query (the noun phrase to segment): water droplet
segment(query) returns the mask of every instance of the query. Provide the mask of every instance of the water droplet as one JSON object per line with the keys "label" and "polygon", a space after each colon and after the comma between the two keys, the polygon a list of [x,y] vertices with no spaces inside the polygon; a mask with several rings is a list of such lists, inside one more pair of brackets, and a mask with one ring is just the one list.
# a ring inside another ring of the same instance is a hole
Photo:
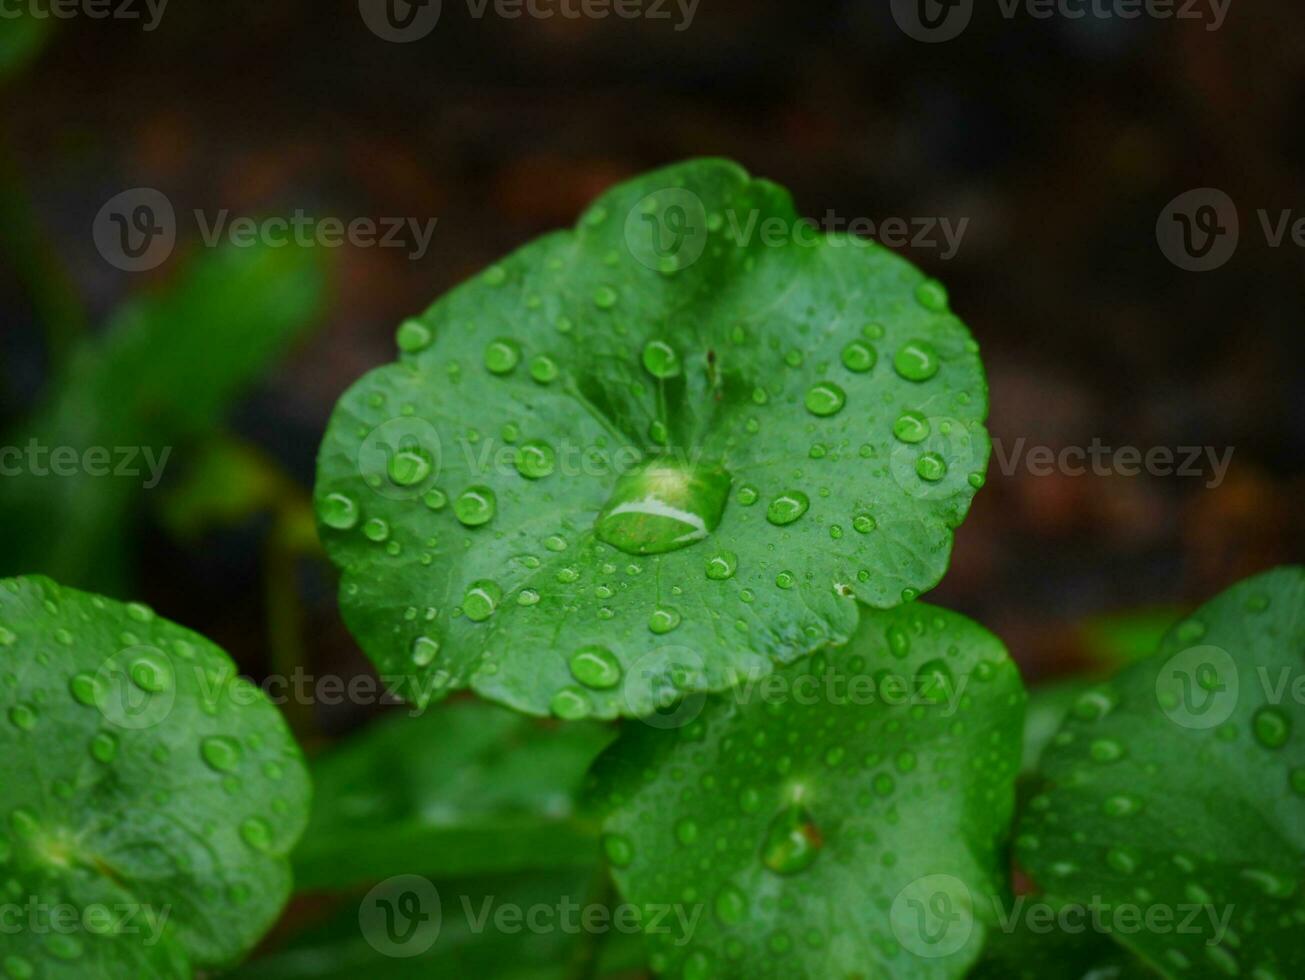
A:
{"label": "water droplet", "polygon": [[501,587],[495,581],[482,579],[473,582],[464,595],[462,606],[464,614],[474,622],[483,622],[493,614],[502,597]]}
{"label": "water droplet", "polygon": [[429,452],[418,446],[404,446],[393,453],[388,462],[387,471],[389,478],[396,486],[405,487],[415,486],[423,481],[432,473],[433,461]]}
{"label": "water droplet", "polygon": [[1121,817],[1134,815],[1142,809],[1141,802],[1135,797],[1125,794],[1117,794],[1107,798],[1102,806],[1104,811],[1108,816]]}
{"label": "water droplet", "polygon": [[573,677],[587,687],[595,689],[609,689],[615,687],[620,681],[622,673],[619,661],[612,651],[604,647],[596,645],[590,645],[581,648],[573,653],[569,661],[570,670]]}
{"label": "water droplet", "polygon": [[581,689],[574,687],[564,687],[556,692],[550,700],[550,710],[554,716],[563,720],[582,720],[588,716],[591,709],[589,700]]}
{"label": "water droplet", "polygon": [[69,689],[72,696],[78,703],[88,707],[94,707],[98,704],[99,684],[95,676],[88,673],[80,673],[70,678]]}
{"label": "water droplet", "polygon": [[930,279],[922,283],[917,287],[915,295],[921,306],[930,311],[939,313],[946,312],[948,303],[948,294],[946,289],[939,281]]}
{"label": "water droplet", "polygon": [[869,533],[877,528],[877,523],[871,515],[867,514],[858,514],[853,519],[853,527],[858,533],[865,534]]}
{"label": "water droplet", "polygon": [[497,287],[503,285],[507,279],[507,271],[500,265],[495,264],[488,267],[483,274],[483,279],[486,284]]}
{"label": "water droplet", "polygon": [[707,537],[718,525],[725,506],[731,482],[724,470],[704,465],[680,466],[654,460],[623,474],[597,521],[596,533],[601,540],[629,554],[658,554],[673,551]]}
{"label": "water droplet", "polygon": [[803,491],[791,490],[776,497],[770,504],[767,510],[767,519],[772,525],[781,526],[791,524],[803,516],[809,508],[809,498]]}
{"label": "water droplet", "polygon": [[1110,868],[1118,873],[1130,876],[1135,873],[1137,866],[1137,859],[1130,851],[1121,847],[1111,847],[1106,854],[1106,863]]}
{"label": "water droplet", "polygon": [[894,423],[893,430],[894,435],[899,441],[910,444],[919,443],[929,436],[931,429],[928,421],[920,412],[908,411],[901,414]]}
{"label": "water droplet", "polygon": [[593,301],[598,308],[607,310],[612,308],[617,304],[619,297],[617,291],[610,286],[603,285],[596,288],[593,294]]}
{"label": "water droplet", "polygon": [[151,655],[142,655],[130,665],[129,676],[135,685],[147,693],[159,693],[171,688],[173,681],[172,669],[164,662]]}
{"label": "water droplet", "polygon": [[505,375],[514,370],[521,358],[521,350],[517,343],[509,339],[497,339],[487,346],[484,353],[484,363],[487,370],[496,375]]}
{"label": "water droplet", "polygon": [[927,381],[938,373],[940,364],[937,352],[931,344],[922,340],[912,340],[903,345],[894,356],[894,367],[899,376],[908,381],[919,382]]}
{"label": "water droplet", "polygon": [[517,596],[517,602],[519,606],[532,606],[537,604],[541,601],[541,596],[539,592],[533,589],[525,588],[520,591]]}
{"label": "water droplet", "polygon": [[877,361],[877,353],[873,347],[860,341],[853,341],[845,346],[841,355],[842,364],[849,370],[858,373],[863,373],[872,369]]}
{"label": "water droplet", "polygon": [[320,500],[318,506],[318,515],[323,524],[336,530],[350,530],[357,524],[359,517],[359,509],[355,501],[347,495],[340,493],[331,493]]}
{"label": "water droplet", "polygon": [[682,818],[675,823],[674,830],[675,835],[680,844],[687,846],[694,844],[697,840],[699,835],[699,828],[696,822],[690,818]]}
{"label": "water droplet", "polygon": [[515,463],[518,472],[528,479],[541,479],[551,474],[555,467],[555,452],[550,444],[541,440],[531,440],[524,443],[517,449]]}
{"label": "water droplet", "polygon": [[17,639],[16,634],[4,627],[0,627],[0,645],[5,647],[13,645]]}
{"label": "water droplet", "polygon": [[424,635],[419,635],[413,641],[411,653],[411,658],[414,665],[418,667],[425,667],[430,665],[435,659],[440,649],[440,644],[438,640],[432,637]]}
{"label": "water droplet", "polygon": [[846,405],[846,394],[840,386],[831,382],[819,382],[807,390],[805,397],[805,404],[808,411],[817,416],[824,417],[835,415]]}
{"label": "water droplet", "polygon": [[660,635],[669,633],[679,626],[682,620],[681,614],[677,610],[667,607],[659,607],[651,614],[648,624],[650,630],[654,633]]}
{"label": "water droplet", "polygon": [[735,575],[738,563],[738,556],[732,551],[722,551],[712,556],[707,560],[706,569],[706,578],[714,580],[727,580]]}
{"label": "water droplet", "polygon": [[791,589],[795,583],[795,576],[791,571],[783,570],[777,574],[775,582],[778,587],[785,590]]}
{"label": "water droplet", "polygon": [[1089,753],[1092,759],[1100,763],[1111,763],[1120,760],[1124,754],[1124,750],[1120,743],[1111,739],[1099,739],[1092,742],[1089,748]]}
{"label": "water droplet", "polygon": [[15,954],[6,956],[3,960],[3,966],[6,976],[13,980],[31,980],[35,974],[35,969],[29,960],[21,956]]}
{"label": "water droplet", "polygon": [[744,485],[739,489],[736,498],[741,506],[752,506],[759,498],[759,493],[756,488],[750,485]]}
{"label": "water droplet", "polygon": [[433,337],[431,330],[422,322],[414,319],[409,319],[402,323],[396,333],[396,343],[400,350],[407,353],[413,353],[421,351],[431,344]]}
{"label": "water droplet", "polygon": [[559,373],[558,365],[551,357],[541,354],[532,359],[530,367],[530,372],[532,379],[541,384],[548,384],[555,380]]}
{"label": "water droplet", "polygon": [[382,543],[388,539],[390,534],[390,526],[386,520],[379,518],[372,518],[365,523],[363,529],[363,534],[370,540],[376,543]]}
{"label": "water droplet", "polygon": [[38,720],[37,712],[32,706],[25,704],[18,704],[11,708],[8,714],[9,721],[20,730],[30,732],[36,727]]}
{"label": "water droplet", "polygon": [[645,346],[642,353],[642,361],[645,368],[651,375],[659,379],[668,379],[678,376],[682,370],[680,358],[676,350],[669,344],[663,340],[655,339],[649,341]]}
{"label": "water droplet", "polygon": [[605,854],[612,865],[619,868],[628,867],[633,861],[633,847],[628,838],[619,834],[606,834],[603,838],[603,846]]}
{"label": "water droplet", "polygon": [[748,909],[747,899],[743,892],[734,886],[727,884],[720,889],[715,898],[714,907],[717,918],[725,925],[734,925],[743,921],[746,917]]}
{"label": "water droplet", "polygon": [[815,860],[824,842],[809,812],[802,806],[793,804],[780,811],[771,821],[762,845],[761,857],[765,866],[775,873],[785,875],[797,873],[810,866]]}
{"label": "water droplet", "polygon": [[475,527],[487,524],[496,514],[496,496],[493,490],[486,486],[479,485],[466,488],[454,502],[454,513],[459,522],[468,527]]}
{"label": "water droplet", "polygon": [[946,703],[951,699],[955,685],[953,674],[947,663],[940,659],[933,659],[920,666],[917,675],[917,688],[923,700],[937,704]]}
{"label": "water droplet", "polygon": [[433,511],[441,511],[447,504],[447,495],[441,490],[437,488],[432,488],[423,495],[422,500],[425,506]]}
{"label": "water droplet", "polygon": [[921,455],[916,462],[916,472],[921,479],[931,482],[937,482],[943,479],[947,472],[947,465],[941,454],[930,452]]}
{"label": "water droplet", "polygon": [[1279,708],[1272,706],[1262,706],[1254,715],[1252,725],[1256,739],[1266,748],[1275,749],[1281,748],[1288,740],[1291,730],[1290,718]]}
{"label": "water droplet", "polygon": [[272,846],[272,831],[267,822],[259,818],[249,818],[240,823],[240,836],[251,849],[264,853],[270,850]]}
{"label": "water droplet", "polygon": [[693,950],[685,959],[682,971],[682,980],[712,980],[716,975],[712,957],[702,950]]}
{"label": "water droplet", "polygon": [[225,773],[231,772],[238,768],[241,756],[241,749],[235,739],[224,736],[211,736],[202,740],[200,748],[202,758],[209,767],[218,772]]}

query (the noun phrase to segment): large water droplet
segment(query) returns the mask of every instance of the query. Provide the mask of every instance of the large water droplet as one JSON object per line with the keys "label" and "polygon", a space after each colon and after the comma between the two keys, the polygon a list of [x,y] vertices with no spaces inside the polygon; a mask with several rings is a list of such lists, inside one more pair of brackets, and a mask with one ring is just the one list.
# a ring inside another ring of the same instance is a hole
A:
{"label": "large water droplet", "polygon": [[730,489],[730,477],[721,468],[706,466],[679,466],[653,460],[623,475],[597,521],[596,532],[599,538],[629,554],[657,554],[673,551],[707,537],[719,524]]}
{"label": "large water droplet", "polygon": [[405,487],[415,486],[427,478],[433,470],[433,462],[430,452],[418,446],[404,446],[393,453],[388,462],[387,471],[389,478],[396,486]]}
{"label": "large water droplet", "polygon": [[787,875],[802,871],[814,862],[824,841],[809,812],[802,806],[793,804],[780,811],[771,821],[762,845],[761,858],[766,867],[778,874]]}

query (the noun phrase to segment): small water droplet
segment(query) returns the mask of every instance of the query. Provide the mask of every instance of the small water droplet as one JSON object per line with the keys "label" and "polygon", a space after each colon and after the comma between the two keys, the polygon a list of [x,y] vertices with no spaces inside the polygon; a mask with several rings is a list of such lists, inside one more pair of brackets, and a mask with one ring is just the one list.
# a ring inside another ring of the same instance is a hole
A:
{"label": "small water droplet", "polygon": [[802,806],[795,804],[783,809],[772,819],[762,845],[761,857],[764,865],[777,874],[785,875],[797,873],[807,868],[815,861],[824,842],[809,812]]}
{"label": "small water droplet", "polygon": [[605,854],[612,865],[619,868],[629,867],[633,860],[633,847],[628,838],[619,834],[606,834],[603,838],[603,846]]}
{"label": "small water droplet", "polygon": [[941,367],[936,350],[929,342],[921,340],[912,340],[903,345],[894,356],[894,367],[899,376],[906,380],[916,382],[924,382],[935,376]]}
{"label": "small water droplet", "polygon": [[651,614],[648,624],[649,629],[655,634],[661,635],[671,632],[679,626],[682,620],[681,614],[673,608],[667,607],[659,607]]}
{"label": "small water droplet", "polygon": [[470,585],[463,598],[462,609],[467,618],[475,622],[483,622],[493,614],[502,597],[502,591],[499,585],[492,580],[482,579],[474,582]]}
{"label": "small water droplet", "polygon": [[431,344],[433,337],[431,330],[419,320],[409,319],[401,324],[396,333],[396,342],[399,349],[406,353],[416,353],[426,348]]}
{"label": "small water droplet", "polygon": [[537,383],[548,384],[555,380],[559,373],[559,368],[556,362],[550,356],[541,354],[532,359],[530,367],[530,375]]}
{"label": "small water droplet", "polygon": [[899,441],[910,444],[919,443],[928,437],[931,430],[929,422],[920,412],[908,411],[902,413],[894,423],[893,430],[894,435]]}
{"label": "small water droplet", "polygon": [[159,693],[171,688],[173,681],[173,675],[170,667],[162,660],[147,654],[138,658],[130,665],[129,676],[138,688],[148,693]]}
{"label": "small water droplet", "polygon": [[872,369],[877,361],[877,353],[873,347],[860,341],[853,341],[844,347],[841,356],[842,363],[848,370],[858,373],[863,373]]}
{"label": "small water droplet", "polygon": [[862,513],[855,515],[852,522],[854,530],[861,534],[865,534],[869,533],[877,528],[877,523],[871,515]]}
{"label": "small water droplet", "polygon": [[486,524],[495,516],[497,503],[494,491],[486,486],[479,485],[466,488],[454,502],[454,513],[459,522],[468,527],[476,527]]}
{"label": "small water droplet", "polygon": [[264,853],[269,851],[272,846],[272,830],[268,823],[260,818],[249,818],[240,823],[240,836],[251,849]]}
{"label": "small water droplet", "polygon": [[556,692],[550,700],[550,710],[554,716],[563,720],[582,720],[590,714],[591,708],[588,698],[581,689],[574,687],[564,687]]}
{"label": "small water droplet", "polygon": [[819,382],[807,390],[804,401],[809,412],[819,417],[828,417],[836,414],[846,405],[846,394],[840,386],[831,382]]}
{"label": "small water droplet", "polygon": [[531,440],[524,443],[517,449],[515,463],[518,472],[529,480],[541,479],[553,473],[555,466],[555,451],[549,443],[541,440]]}
{"label": "small water droplet", "polygon": [[344,531],[355,527],[359,519],[359,508],[353,499],[342,493],[331,493],[321,499],[318,505],[318,515],[323,524],[332,529]]}
{"label": "small water droplet", "polygon": [[946,476],[947,470],[947,463],[939,453],[929,452],[921,455],[916,462],[916,472],[920,478],[929,482],[938,482]]}
{"label": "small water droplet", "polygon": [[619,296],[616,290],[610,286],[603,285],[596,288],[593,294],[593,302],[600,309],[609,310],[616,306]]}
{"label": "small water droplet", "polygon": [[521,350],[518,344],[513,340],[500,338],[490,343],[486,348],[484,354],[484,364],[487,370],[496,375],[505,375],[513,371],[519,363],[521,356]]}
{"label": "small water droplet", "polygon": [[393,453],[387,464],[387,472],[390,479],[396,486],[405,487],[415,486],[427,478],[433,470],[433,462],[430,452],[418,446],[403,446]]}
{"label": "small water droplet", "polygon": [[1291,731],[1290,718],[1279,708],[1272,706],[1264,706],[1257,710],[1253,718],[1252,726],[1257,741],[1266,748],[1277,749],[1286,744]]}
{"label": "small water droplet", "polygon": [[796,490],[790,490],[776,497],[770,504],[767,510],[767,519],[772,525],[781,526],[791,524],[803,516],[809,508],[809,497],[804,492]]}
{"label": "small water droplet", "polygon": [[386,520],[379,518],[371,518],[363,525],[363,533],[367,538],[375,543],[381,543],[387,541],[390,535],[390,526]]}
{"label": "small water droplet", "polygon": [[930,279],[922,283],[917,287],[915,295],[921,306],[930,311],[939,313],[946,312],[948,303],[948,294],[946,289],[939,281]]}
{"label": "small water droplet", "polygon": [[735,925],[741,922],[746,918],[748,907],[747,898],[741,890],[731,885],[727,884],[720,889],[715,898],[714,907],[717,918],[725,925]]}
{"label": "small water droplet", "polygon": [[423,495],[422,500],[425,506],[431,510],[437,512],[443,510],[447,503],[447,495],[441,490],[437,488],[432,488]]}
{"label": "small water droplet", "polygon": [[659,339],[649,340],[642,351],[642,361],[645,368],[653,377],[664,380],[678,376],[682,369],[680,358],[676,350],[668,343]]}
{"label": "small water droplet", "polygon": [[706,569],[706,578],[714,580],[727,580],[735,575],[738,563],[738,556],[732,551],[722,551],[712,556],[707,560]]}
{"label": "small water droplet", "polygon": [[17,728],[26,732],[30,732],[35,729],[39,719],[37,712],[32,706],[25,704],[17,704],[11,708],[8,714],[9,721]]}
{"label": "small water droplet", "polygon": [[569,661],[570,670],[574,678],[587,687],[600,690],[613,688],[620,682],[622,671],[619,661],[612,651],[604,647],[596,645],[590,645],[581,648],[574,652]]}

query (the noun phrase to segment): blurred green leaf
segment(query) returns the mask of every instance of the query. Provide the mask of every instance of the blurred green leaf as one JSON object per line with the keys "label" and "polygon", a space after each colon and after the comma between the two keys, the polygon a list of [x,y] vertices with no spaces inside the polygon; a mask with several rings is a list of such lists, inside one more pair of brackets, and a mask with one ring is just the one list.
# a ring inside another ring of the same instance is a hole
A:
{"label": "blurred green leaf", "polygon": [[[1021,915],[1009,929],[994,929],[989,934],[988,943],[979,962],[969,975],[969,980],[1139,980],[1155,976],[1145,965],[1105,935],[1091,930],[1072,932],[1050,926],[1044,931],[1035,931],[1029,924],[1027,917]],[[1025,898],[1021,909],[1033,900]]]}
{"label": "blurred green leaf", "polygon": [[611,741],[612,732],[594,724],[550,726],[480,702],[459,702],[412,717],[400,715],[385,719],[314,763],[313,772],[317,788],[311,827],[295,857],[296,879],[302,888],[336,888],[407,872],[446,876],[532,869],[585,868],[597,860],[598,829],[575,816],[575,797],[590,761]]}
{"label": "blurred green leaf", "polygon": [[[232,977],[239,980],[351,980],[362,976],[378,980],[466,980],[560,980],[575,975],[570,968],[576,949],[585,939],[602,943],[595,977],[629,976],[644,965],[640,935],[608,926],[602,931],[578,934],[575,927],[586,909],[608,904],[603,897],[592,895],[592,869],[557,872],[433,882],[439,895],[439,931],[433,942],[418,935],[412,938],[414,955],[385,955],[371,942],[385,943],[359,914],[370,895],[354,894],[335,913],[296,936],[290,943],[250,962]],[[524,922],[518,927],[506,915],[538,908],[535,929]]]}
{"label": "blurred green leaf", "polygon": [[1094,616],[1085,621],[1080,630],[1083,644],[1092,664],[1102,672],[1111,673],[1121,667],[1152,655],[1167,631],[1182,618],[1183,611],[1180,607],[1164,606],[1143,608]]}
{"label": "blurred green leaf", "polygon": [[19,6],[15,11],[7,13],[0,21],[0,82],[17,74],[39,53],[52,32],[53,22],[50,18],[36,18],[27,13]]}
{"label": "blurred green leaf", "polygon": [[[324,302],[325,270],[321,253],[307,248],[226,248],[198,256],[171,288],[130,302],[113,317],[102,337],[79,347],[33,420],[1,441],[6,477],[0,481],[0,533],[5,541],[0,574],[42,572],[72,584],[112,594],[122,593],[131,560],[130,536],[134,510],[143,490],[154,489],[177,449],[212,432],[233,400],[265,371],[316,318]],[[65,455],[64,476],[54,466],[55,452]]]}

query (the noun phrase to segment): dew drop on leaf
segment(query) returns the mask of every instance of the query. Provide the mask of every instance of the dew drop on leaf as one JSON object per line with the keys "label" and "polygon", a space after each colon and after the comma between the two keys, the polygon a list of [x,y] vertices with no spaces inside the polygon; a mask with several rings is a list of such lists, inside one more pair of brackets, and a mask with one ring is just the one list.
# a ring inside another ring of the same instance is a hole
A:
{"label": "dew drop on leaf", "polygon": [[1257,710],[1253,718],[1252,725],[1256,740],[1266,748],[1277,749],[1285,745],[1290,734],[1291,724],[1289,717],[1279,708],[1272,706],[1264,706]]}
{"label": "dew drop on leaf", "polygon": [[550,710],[553,715],[562,720],[580,720],[586,718],[590,712],[590,703],[583,691],[575,687],[565,687],[558,690],[552,697],[550,701]]}
{"label": "dew drop on leaf", "polygon": [[359,517],[359,509],[355,501],[347,495],[340,493],[331,493],[320,500],[318,507],[318,515],[324,525],[333,529],[342,531],[351,529],[357,524]]}
{"label": "dew drop on leaf", "polygon": [[494,581],[485,579],[473,582],[464,595],[462,609],[467,618],[475,622],[483,622],[493,614],[502,597],[501,587]]}
{"label": "dew drop on leaf", "polygon": [[822,837],[811,816],[805,807],[795,804],[784,808],[773,818],[766,832],[762,847],[761,856],[763,864],[773,872],[783,875],[795,874],[809,867],[816,859],[823,844]]}
{"label": "dew drop on leaf", "polygon": [[943,479],[947,472],[947,464],[941,455],[933,452],[921,454],[916,463],[916,472],[920,478],[929,482],[937,482]]}
{"label": "dew drop on leaf", "polygon": [[726,580],[732,577],[737,572],[738,558],[735,553],[728,551],[723,551],[712,556],[708,559],[706,567],[706,578],[714,580]]}
{"label": "dew drop on leaf", "polygon": [[648,624],[650,630],[655,634],[661,635],[673,631],[681,622],[682,616],[677,610],[667,607],[660,607],[651,614]]}
{"label": "dew drop on leaf", "polygon": [[777,496],[768,507],[766,516],[770,523],[777,526],[783,526],[791,524],[801,518],[808,511],[810,502],[806,493],[796,490],[791,490]]}
{"label": "dew drop on leaf", "polygon": [[920,382],[929,380],[939,372],[940,364],[936,350],[929,342],[921,340],[912,340],[903,345],[894,356],[894,368],[898,375],[907,381]]}
{"label": "dew drop on leaf", "polygon": [[222,736],[213,736],[204,739],[201,744],[201,755],[205,763],[212,769],[218,772],[227,773],[231,772],[238,768],[241,756],[241,751],[239,745],[233,738]]}
{"label": "dew drop on leaf", "polygon": [[831,382],[821,382],[812,386],[806,393],[804,401],[807,410],[818,417],[827,417],[837,414],[846,405],[846,394],[840,386]]}
{"label": "dew drop on leaf", "polygon": [[877,361],[877,354],[873,347],[860,341],[853,341],[845,346],[841,355],[842,364],[849,370],[858,373],[863,373],[872,369]]}
{"label": "dew drop on leaf", "polygon": [[521,351],[516,342],[508,339],[498,339],[487,345],[484,354],[484,363],[487,370],[496,375],[506,375],[515,369],[521,358]]}
{"label": "dew drop on leaf", "polygon": [[396,486],[405,487],[415,486],[427,478],[433,469],[432,458],[426,450],[416,446],[406,446],[399,449],[390,457],[387,467],[387,472],[390,479]]}
{"label": "dew drop on leaf", "polygon": [[603,838],[603,846],[605,854],[612,865],[619,868],[629,867],[633,860],[633,848],[628,838],[619,834],[606,834]]}
{"label": "dew drop on leaf", "polygon": [[400,325],[396,333],[396,343],[400,350],[407,353],[419,352],[429,346],[432,341],[432,332],[425,324],[418,320],[410,319]]}
{"label": "dew drop on leaf", "polygon": [[901,414],[894,423],[893,430],[894,435],[899,441],[909,444],[919,443],[930,435],[930,424],[920,412],[908,411]]}
{"label": "dew drop on leaf", "polygon": [[645,346],[642,353],[642,362],[645,368],[652,376],[663,380],[678,376],[681,372],[681,362],[677,351],[668,343],[662,340],[655,339],[649,341]]}
{"label": "dew drop on leaf", "polygon": [[252,849],[259,852],[266,852],[270,850],[272,845],[272,831],[266,821],[259,818],[248,818],[240,824],[240,835],[243,841]]}
{"label": "dew drop on leaf", "polygon": [[454,513],[459,522],[468,527],[476,527],[486,524],[495,517],[497,501],[494,491],[488,487],[479,485],[467,488],[459,495],[454,504]]}
{"label": "dew drop on leaf", "polygon": [[603,541],[631,555],[656,554],[674,551],[707,537],[718,525],[725,506],[731,482],[725,470],[710,466],[680,466],[654,460],[623,474],[597,521],[596,534]]}
{"label": "dew drop on leaf", "polygon": [[622,673],[619,661],[610,650],[602,646],[590,645],[581,648],[571,655],[569,665],[572,676],[579,682],[587,687],[600,690],[614,688],[620,681]]}
{"label": "dew drop on leaf", "polygon": [[541,440],[532,440],[524,443],[516,450],[515,464],[518,472],[527,479],[541,479],[553,473],[555,466],[555,451],[549,443]]}

